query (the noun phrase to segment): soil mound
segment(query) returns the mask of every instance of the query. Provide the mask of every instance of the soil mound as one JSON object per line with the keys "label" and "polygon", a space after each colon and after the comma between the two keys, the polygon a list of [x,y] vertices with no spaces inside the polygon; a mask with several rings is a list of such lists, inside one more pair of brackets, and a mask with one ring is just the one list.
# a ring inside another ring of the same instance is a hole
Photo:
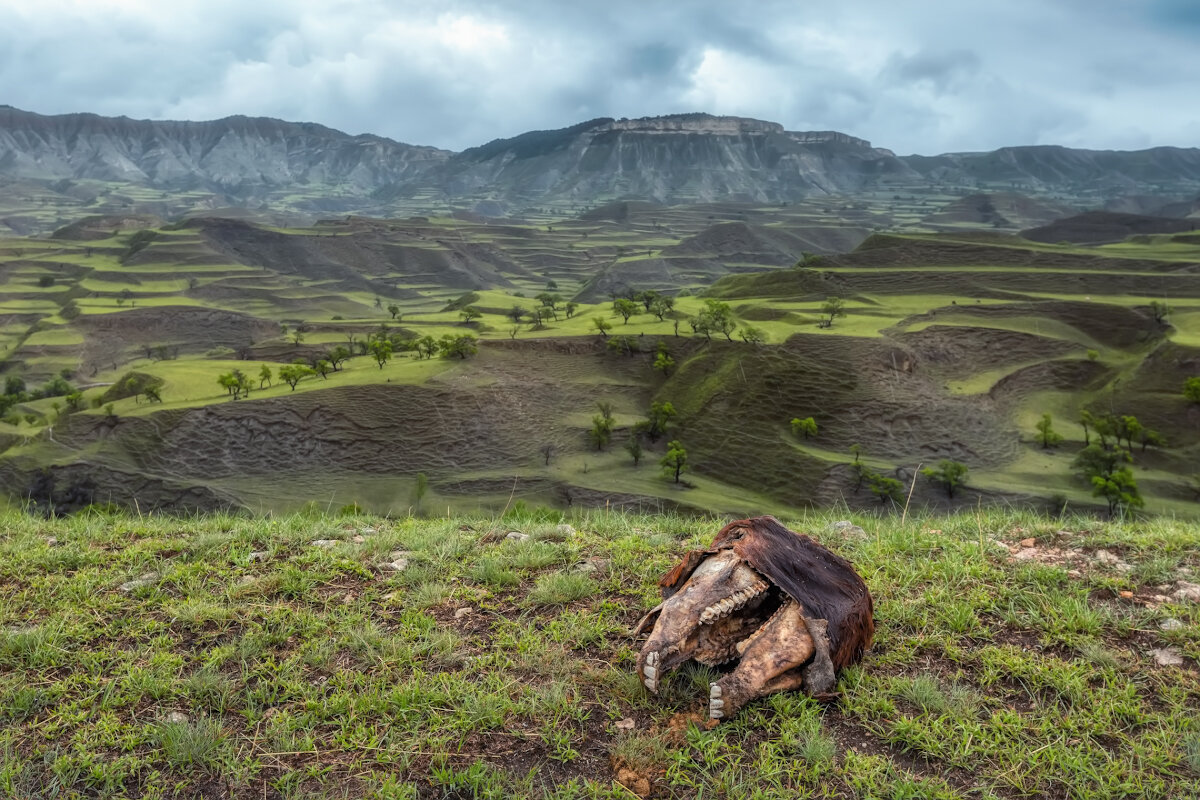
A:
{"label": "soil mound", "polygon": [[133,231],[161,227],[165,221],[156,216],[146,215],[101,215],[99,216],[89,216],[54,231],[50,238],[77,241],[86,241],[107,239],[116,232]]}
{"label": "soil mound", "polygon": [[1048,225],[1023,231],[1021,236],[1032,241],[1048,243],[1068,242],[1080,244],[1095,244],[1121,241],[1132,235],[1181,233],[1194,231],[1200,228],[1200,221],[1102,211],[1094,211],[1055,221]]}

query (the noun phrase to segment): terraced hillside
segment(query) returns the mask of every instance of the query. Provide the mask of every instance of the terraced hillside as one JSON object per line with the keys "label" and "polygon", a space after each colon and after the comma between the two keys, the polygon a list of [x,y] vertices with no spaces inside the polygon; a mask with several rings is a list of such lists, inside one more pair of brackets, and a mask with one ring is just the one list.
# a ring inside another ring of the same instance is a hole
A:
{"label": "terraced hillside", "polygon": [[[837,502],[864,508],[1002,503],[1090,507],[1098,503],[1071,464],[1085,437],[1079,414],[1136,416],[1141,427],[1131,466],[1151,511],[1194,515],[1199,495],[1200,406],[1183,398],[1184,381],[1200,374],[1200,244],[1188,233],[1144,235],[1104,246],[1042,244],[992,232],[872,234],[882,218],[832,224],[812,207],[680,206],[619,202],[566,218],[500,224],[468,215],[381,220],[352,217],[295,229],[224,216],[163,220],[129,215],[87,219],[44,239],[0,239],[0,351],[6,395],[0,431],[0,475],[10,494],[64,510],[94,501],[176,508],[289,509],[309,502],[399,512],[419,502],[469,511],[525,503],[780,512]],[[959,460],[971,470],[953,499],[920,472],[943,459]],[[1050,449],[1035,443],[1035,423],[1048,413],[1066,441]],[[688,454],[679,483],[659,466],[673,440]],[[647,422],[653,404],[670,404],[665,433]],[[903,491],[872,492],[871,475],[894,479]],[[789,421],[811,417],[816,435],[796,435]],[[283,377],[298,359],[310,370],[289,384]],[[438,351],[438,343],[471,340],[473,349]],[[828,316],[829,298],[841,298],[845,316]],[[638,296],[620,315],[612,299]],[[244,374],[236,392],[218,378]]]}

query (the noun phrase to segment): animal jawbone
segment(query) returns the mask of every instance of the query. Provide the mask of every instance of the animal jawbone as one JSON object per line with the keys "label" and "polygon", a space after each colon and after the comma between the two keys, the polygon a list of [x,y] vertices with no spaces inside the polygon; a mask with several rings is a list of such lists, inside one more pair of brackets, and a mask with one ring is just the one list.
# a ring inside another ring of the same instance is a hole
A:
{"label": "animal jawbone", "polygon": [[719,601],[705,608],[700,614],[699,621],[702,625],[710,624],[732,613],[741,609],[754,599],[764,594],[769,589],[769,583],[758,579],[755,584]]}

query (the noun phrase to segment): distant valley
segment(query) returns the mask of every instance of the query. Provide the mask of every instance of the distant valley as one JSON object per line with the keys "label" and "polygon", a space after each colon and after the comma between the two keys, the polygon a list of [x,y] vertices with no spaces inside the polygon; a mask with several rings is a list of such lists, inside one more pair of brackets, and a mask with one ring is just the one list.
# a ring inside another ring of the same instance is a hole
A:
{"label": "distant valley", "polygon": [[[93,502],[175,510],[296,508],[311,502],[400,514],[418,502],[466,512],[514,503],[744,513],[842,504],[870,510],[897,507],[893,481],[923,507],[989,503],[1106,510],[1073,461],[1107,423],[1120,424],[1148,511],[1193,515],[1200,506],[1200,405],[1185,398],[1184,384],[1200,370],[1200,150],[1172,148],[1126,153],[1021,146],[988,153],[904,157],[838,132],[791,132],[772,122],[695,114],[632,120],[601,120],[499,140],[458,153],[274,120],[238,118],[202,123],[145,122],[81,115],[45,117],[6,108],[0,114],[0,475],[11,499],[66,513]],[[954,497],[920,471],[947,459],[965,464],[970,478]],[[679,483],[663,474],[673,441],[688,453]],[[1045,413],[1064,442],[1036,439]]]}

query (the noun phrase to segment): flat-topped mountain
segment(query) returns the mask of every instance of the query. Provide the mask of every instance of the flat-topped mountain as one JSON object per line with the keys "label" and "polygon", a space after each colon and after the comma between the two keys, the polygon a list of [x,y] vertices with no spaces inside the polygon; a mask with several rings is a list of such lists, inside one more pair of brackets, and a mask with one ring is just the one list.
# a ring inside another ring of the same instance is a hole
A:
{"label": "flat-topped mountain", "polygon": [[871,147],[869,142],[835,132],[789,132],[777,123],[738,117],[687,114],[635,119],[597,119],[559,130],[531,132],[463,151],[432,174],[433,186],[451,196],[494,191],[518,198],[552,197],[585,199],[631,197],[668,202],[725,200],[755,202],[777,202],[813,195],[855,192],[885,175],[916,177],[892,152]]}

